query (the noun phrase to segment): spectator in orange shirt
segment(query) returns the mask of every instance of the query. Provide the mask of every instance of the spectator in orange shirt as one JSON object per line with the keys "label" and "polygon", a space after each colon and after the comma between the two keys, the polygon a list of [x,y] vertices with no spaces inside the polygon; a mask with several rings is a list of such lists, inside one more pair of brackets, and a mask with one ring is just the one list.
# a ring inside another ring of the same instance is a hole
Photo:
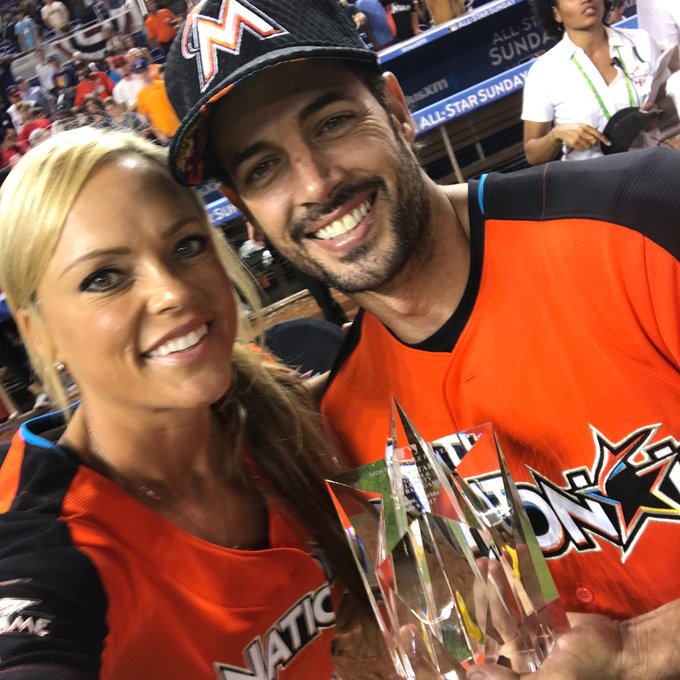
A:
{"label": "spectator in orange shirt", "polygon": [[77,108],[83,105],[86,96],[93,94],[101,98],[102,100],[112,95],[114,86],[113,81],[104,73],[93,69],[86,63],[81,61],[75,63],[74,67],[79,80],[76,88],[74,104]]}
{"label": "spectator in orange shirt", "polygon": [[159,79],[152,78],[146,60],[141,59],[133,64],[132,71],[144,80],[145,85],[138,94],[136,108],[138,113],[146,117],[149,122],[150,128],[159,143],[167,144],[179,125],[179,121],[169,101],[162,72],[162,67]]}
{"label": "spectator in orange shirt", "polygon": [[148,13],[145,22],[145,27],[147,35],[147,41],[153,46],[158,45],[166,55],[173,40],[177,33],[177,27],[179,23],[179,18],[166,8],[159,8],[155,0],[147,0],[145,4]]}

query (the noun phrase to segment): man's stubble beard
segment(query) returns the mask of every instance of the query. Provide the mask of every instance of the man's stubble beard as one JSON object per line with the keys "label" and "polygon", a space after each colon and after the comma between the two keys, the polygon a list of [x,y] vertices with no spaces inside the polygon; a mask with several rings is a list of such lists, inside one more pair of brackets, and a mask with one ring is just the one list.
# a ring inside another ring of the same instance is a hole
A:
{"label": "man's stubble beard", "polygon": [[341,264],[352,266],[352,270],[344,274],[330,270],[310,257],[305,246],[304,226],[335,207],[322,208],[295,224],[291,231],[296,246],[281,249],[281,253],[302,271],[319,279],[331,287],[348,294],[353,294],[379,290],[392,282],[407,266],[411,266],[429,253],[433,240],[429,222],[431,213],[429,196],[421,168],[411,150],[399,135],[395,135],[401,148],[402,165],[395,164],[398,169],[395,185],[396,196],[389,194],[387,186],[381,177],[368,178],[337,197],[335,203],[340,205],[348,200],[349,196],[369,187],[376,187],[376,201],[382,198],[384,204],[389,206],[389,226],[392,236],[392,243],[389,249],[378,250],[379,245],[370,239],[340,258]]}

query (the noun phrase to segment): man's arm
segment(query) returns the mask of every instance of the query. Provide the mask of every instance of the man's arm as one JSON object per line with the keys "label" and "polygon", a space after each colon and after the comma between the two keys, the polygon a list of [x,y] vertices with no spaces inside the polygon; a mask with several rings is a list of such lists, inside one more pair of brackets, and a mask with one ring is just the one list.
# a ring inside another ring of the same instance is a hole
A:
{"label": "man's arm", "polygon": [[181,22],[179,18],[172,12],[168,8],[164,8],[159,11],[165,23],[174,27],[174,28],[178,28]]}
{"label": "man's arm", "polygon": [[107,90],[107,96],[112,96],[115,85],[111,79],[106,73],[102,72],[98,72],[94,74],[94,78]]}
{"label": "man's arm", "polygon": [[680,677],[680,647],[677,642],[680,638],[680,600],[675,600],[651,612],[625,621],[617,621],[600,615],[577,614],[573,616],[574,628],[560,638],[541,669],[535,673],[520,675],[500,666],[485,665],[472,667],[467,673],[470,680],[627,680],[670,680]]}
{"label": "man's arm", "polygon": [[417,8],[417,2],[411,2],[412,6],[411,19],[413,30],[414,35],[421,33],[420,29],[418,13]]}
{"label": "man's arm", "polygon": [[85,93],[83,88],[81,88],[79,84],[76,88],[74,102],[74,107],[81,107],[84,101]]}
{"label": "man's arm", "polygon": [[155,27],[155,24],[151,15],[148,15],[144,23],[145,27],[146,34],[147,44],[154,49],[159,48],[159,44],[157,38]]}
{"label": "man's arm", "polygon": [[34,43],[36,47],[40,46],[40,31],[39,27],[37,23],[31,19],[31,28],[34,38]]}
{"label": "man's arm", "polygon": [[23,34],[17,27],[17,24],[15,24],[15,34],[17,38],[21,52],[25,52],[26,50],[26,46]]}

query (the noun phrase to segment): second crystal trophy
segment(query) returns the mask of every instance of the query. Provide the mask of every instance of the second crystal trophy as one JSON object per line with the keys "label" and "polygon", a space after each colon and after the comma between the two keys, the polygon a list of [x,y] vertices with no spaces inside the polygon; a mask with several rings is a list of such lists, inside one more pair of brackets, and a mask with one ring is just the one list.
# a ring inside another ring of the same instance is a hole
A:
{"label": "second crystal trophy", "polygon": [[[465,678],[465,669],[475,663],[501,663],[522,674],[538,669],[558,636],[569,627],[551,576],[491,425],[485,425],[468,432],[467,441],[474,442],[461,461],[447,453],[447,446],[424,441],[401,408],[395,404],[409,446],[398,447],[394,416],[384,459],[326,481],[399,678],[415,678],[419,665],[448,678]],[[498,477],[503,484],[491,495],[471,479],[481,472]],[[403,640],[415,640],[416,656]]]}

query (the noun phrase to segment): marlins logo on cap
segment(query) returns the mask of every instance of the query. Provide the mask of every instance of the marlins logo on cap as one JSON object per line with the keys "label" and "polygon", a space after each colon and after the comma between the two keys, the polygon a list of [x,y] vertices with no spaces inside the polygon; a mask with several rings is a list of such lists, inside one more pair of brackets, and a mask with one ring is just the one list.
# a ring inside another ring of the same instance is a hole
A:
{"label": "marlins logo on cap", "polygon": [[337,0],[201,0],[186,19],[180,35],[173,43],[166,63],[165,82],[169,97],[181,123],[171,143],[169,160],[173,176],[183,184],[199,184],[213,172],[207,121],[211,108],[242,82],[262,71],[282,63],[307,59],[329,59],[360,62],[377,69],[377,55],[365,47]]}
{"label": "marlins logo on cap", "polygon": [[223,50],[235,55],[240,53],[243,31],[247,30],[258,39],[265,39],[289,33],[283,27],[244,0],[226,0],[221,5],[219,15],[215,18],[201,14],[201,9],[209,0],[202,0],[192,11],[184,25],[181,42],[182,55],[188,59],[196,55],[201,90],[208,86],[216,74],[217,66],[217,50]]}

